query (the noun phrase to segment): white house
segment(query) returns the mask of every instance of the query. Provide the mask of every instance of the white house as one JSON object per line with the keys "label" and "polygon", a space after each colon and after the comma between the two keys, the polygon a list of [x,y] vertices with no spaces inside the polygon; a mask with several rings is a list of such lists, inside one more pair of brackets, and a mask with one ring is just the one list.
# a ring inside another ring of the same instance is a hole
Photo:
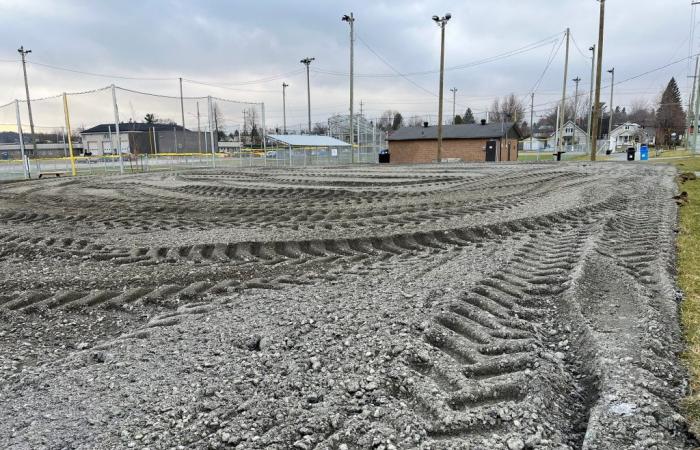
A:
{"label": "white house", "polygon": [[616,149],[620,149],[624,150],[626,147],[633,146],[638,143],[654,146],[656,142],[656,130],[653,128],[646,128],[638,124],[627,122],[615,128],[610,134],[610,139],[612,146]]}
{"label": "white house", "polygon": [[[588,137],[587,132],[574,123],[571,119],[564,124],[562,128],[562,137],[565,147],[569,147],[587,143]],[[547,147],[556,147],[557,141],[557,134],[555,131],[547,140]]]}

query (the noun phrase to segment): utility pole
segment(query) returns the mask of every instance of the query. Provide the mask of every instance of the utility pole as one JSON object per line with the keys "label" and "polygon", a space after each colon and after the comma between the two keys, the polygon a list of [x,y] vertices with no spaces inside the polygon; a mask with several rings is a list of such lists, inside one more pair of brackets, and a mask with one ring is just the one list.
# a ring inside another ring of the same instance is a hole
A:
{"label": "utility pole", "polygon": [[[697,148],[698,128],[700,118],[697,111],[700,111],[700,83],[697,83],[698,92],[695,93],[695,113],[693,121],[693,127],[694,131],[693,136],[694,136],[693,141],[693,154],[695,154]],[[700,76],[700,75],[696,74],[696,76]]]}
{"label": "utility pole", "polygon": [[562,96],[561,106],[560,113],[560,119],[561,123],[558,122],[559,136],[557,144],[558,146],[558,151],[563,151],[563,135],[562,130],[563,126],[566,121],[566,90],[568,79],[569,50],[570,48],[570,30],[568,27],[566,30],[566,50],[565,57],[564,78]]}
{"label": "utility pole", "polygon": [[594,79],[596,46],[594,45],[588,49],[592,52],[591,63],[591,67],[590,88],[589,97],[588,120],[587,134],[588,136],[588,149],[591,150],[592,132],[592,125],[593,103],[593,99]]}
{"label": "utility pole", "polygon": [[[352,149],[352,141],[354,121],[354,23],[355,19],[352,12],[348,15],[344,15],[341,20],[349,23],[350,29],[350,97],[349,120],[349,130],[351,149],[351,163],[354,163],[354,152]],[[358,146],[359,144],[359,130],[358,132]]]}
{"label": "utility pole", "polygon": [[439,95],[438,123],[437,134],[437,162],[440,163],[442,159],[442,145],[443,123],[443,109],[444,71],[445,49],[445,28],[447,23],[452,17],[450,13],[446,13],[441,19],[439,16],[433,16],[432,18],[441,29],[441,45],[440,68]]}
{"label": "utility pole", "polygon": [[308,133],[311,134],[311,113],[310,90],[310,82],[309,67],[311,63],[316,58],[310,58],[306,58],[299,61],[306,66],[307,90],[308,117]]}
{"label": "utility pole", "polygon": [[459,90],[455,87],[449,90],[453,93],[453,107],[452,122],[453,126],[455,124],[456,112],[456,92]]}
{"label": "utility pole", "polygon": [[610,140],[611,134],[613,127],[613,121],[614,113],[613,100],[615,73],[615,68],[613,68],[607,72],[612,74],[611,90],[610,97],[610,114],[608,132],[608,140]]}
{"label": "utility pole", "polygon": [[571,80],[575,82],[575,88],[574,107],[574,123],[577,127],[578,125],[578,101],[579,83],[581,82],[581,78],[577,76],[577,77]]}
{"label": "utility pole", "polygon": [[29,91],[27,74],[26,67],[26,61],[25,56],[32,52],[28,48],[26,51],[22,45],[18,50],[21,55],[25,86],[26,96],[30,126],[31,139],[32,143],[33,151],[33,155],[36,155],[37,151],[33,118]]}
{"label": "utility pole", "polygon": [[[530,125],[531,130],[530,143],[530,151],[534,150],[533,149],[534,137],[534,100],[535,94],[533,91],[531,94],[531,104]],[[539,160],[539,148],[538,150],[536,159]]]}
{"label": "utility pole", "polygon": [[289,85],[285,82],[282,83],[283,99],[283,134],[287,135],[286,120],[286,89]]}
{"label": "utility pole", "polygon": [[[695,94],[698,77],[698,64],[700,57],[696,57],[695,68],[693,75],[689,77],[693,79],[693,86],[689,100],[688,107],[688,111],[686,125],[686,147],[689,148],[690,144],[690,140],[688,135],[690,132],[691,127],[694,123],[694,119],[695,113],[694,104]],[[696,133],[694,127],[693,128],[693,135],[697,134]]]}
{"label": "utility pole", "polygon": [[604,36],[605,1],[605,0],[599,0],[600,4],[600,8],[599,29],[597,62],[596,75],[595,102],[593,117],[593,132],[591,150],[591,161],[596,161],[597,139],[599,128],[598,122],[601,114],[600,107],[600,94],[602,71],[603,42]]}
{"label": "utility pole", "polygon": [[183,132],[184,134],[185,124],[184,103],[183,92],[182,79],[180,76],[179,80],[180,96],[181,110],[182,124]]}

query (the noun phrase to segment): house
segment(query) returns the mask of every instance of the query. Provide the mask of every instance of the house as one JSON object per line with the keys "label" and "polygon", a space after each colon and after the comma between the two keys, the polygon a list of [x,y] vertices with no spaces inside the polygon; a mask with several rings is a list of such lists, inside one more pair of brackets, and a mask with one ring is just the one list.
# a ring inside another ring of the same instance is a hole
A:
{"label": "house", "polygon": [[[563,143],[565,150],[570,151],[572,147],[581,144],[586,144],[588,140],[588,136],[587,132],[574,123],[571,119],[563,125],[561,130]],[[557,134],[555,130],[547,139],[547,147],[552,148],[557,147]]]}
{"label": "house", "polygon": [[[206,152],[210,145],[211,134],[205,131],[195,132],[185,129],[178,125],[159,123],[142,123],[131,122],[119,124],[121,145],[121,152],[130,154],[165,153],[183,153]],[[101,124],[85,130],[80,133],[84,153],[95,156],[102,155],[117,154],[116,126],[112,124]]]}
{"label": "house", "polygon": [[[443,126],[442,160],[459,160],[467,162],[506,161],[516,161],[518,157],[517,143],[522,137],[520,130],[515,123],[487,123],[483,120],[481,124],[471,124],[449,125]],[[422,127],[406,127],[398,129],[389,135],[388,142],[392,164],[423,163],[428,163],[436,161],[437,155],[437,126],[429,126],[427,124]],[[486,150],[489,142],[489,151]]]}
{"label": "house", "polygon": [[637,143],[655,146],[656,142],[656,129],[652,128],[647,128],[635,123],[626,122],[612,130],[610,134],[610,141],[614,148],[625,150],[627,147],[632,146]]}

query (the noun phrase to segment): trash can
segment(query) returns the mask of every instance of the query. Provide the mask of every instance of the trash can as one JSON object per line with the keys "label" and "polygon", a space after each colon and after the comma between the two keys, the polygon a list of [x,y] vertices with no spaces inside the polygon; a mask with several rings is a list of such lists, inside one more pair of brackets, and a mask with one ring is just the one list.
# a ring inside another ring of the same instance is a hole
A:
{"label": "trash can", "polygon": [[640,149],[640,160],[643,161],[648,161],[649,159],[649,151],[647,146],[646,145],[642,145]]}
{"label": "trash can", "polygon": [[627,150],[627,161],[633,161],[635,160],[635,156],[636,150],[634,147],[629,147]]}
{"label": "trash can", "polygon": [[388,149],[384,149],[379,152],[378,157],[378,162],[381,163],[390,163],[390,154]]}

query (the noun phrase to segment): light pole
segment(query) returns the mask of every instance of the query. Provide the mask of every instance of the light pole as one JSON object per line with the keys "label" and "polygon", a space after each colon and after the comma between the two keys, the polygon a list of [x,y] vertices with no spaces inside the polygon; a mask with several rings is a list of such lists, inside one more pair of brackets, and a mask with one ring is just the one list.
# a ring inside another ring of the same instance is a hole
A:
{"label": "light pole", "polygon": [[594,45],[588,49],[592,52],[591,63],[591,75],[590,84],[588,116],[588,125],[587,129],[588,139],[588,149],[590,150],[591,146],[592,136],[592,125],[593,103],[594,75],[595,67],[595,54],[596,46]]}
{"label": "light pole", "polygon": [[453,107],[452,122],[453,126],[455,124],[456,112],[456,93],[458,90],[456,87],[449,90],[453,93]]}
{"label": "light pole", "polygon": [[341,20],[347,22],[350,27],[350,87],[349,130],[351,149],[351,163],[354,163],[354,151],[352,147],[352,143],[354,132],[354,65],[354,23],[355,19],[352,12],[348,15],[344,15]]}
{"label": "light pole", "polygon": [[613,69],[607,71],[612,75],[611,87],[610,100],[610,115],[608,131],[608,138],[610,141],[610,138],[613,126],[613,118],[614,114],[613,101],[614,88],[615,72],[615,68],[611,68]]}
{"label": "light pole", "polygon": [[21,55],[23,70],[25,86],[27,104],[28,108],[28,113],[30,125],[30,129],[32,145],[33,149],[32,153],[36,156],[37,149],[36,145],[34,125],[29,91],[27,74],[26,67],[26,62],[25,58],[27,54],[32,53],[28,48],[26,51],[22,45],[18,50]]}
{"label": "light pole", "polygon": [[597,139],[599,128],[598,121],[600,117],[600,87],[601,87],[603,46],[604,30],[605,4],[605,0],[599,0],[600,4],[599,32],[596,76],[595,103],[593,117],[593,134],[591,150],[591,161],[596,161]]}
{"label": "light pole", "polygon": [[310,84],[309,67],[311,63],[316,58],[306,58],[299,61],[306,66],[307,84],[307,92],[308,114],[308,133],[311,134],[311,114],[310,91]]}
{"label": "light pole", "polygon": [[452,17],[450,13],[446,13],[442,18],[437,15],[432,17],[432,18],[441,29],[441,46],[440,69],[439,94],[439,100],[437,144],[437,162],[440,163],[442,159],[442,147],[443,117],[443,98],[444,78],[445,28],[447,23]]}
{"label": "light pole", "polygon": [[286,122],[286,89],[289,85],[285,82],[282,83],[283,103],[283,134],[287,135]]}

